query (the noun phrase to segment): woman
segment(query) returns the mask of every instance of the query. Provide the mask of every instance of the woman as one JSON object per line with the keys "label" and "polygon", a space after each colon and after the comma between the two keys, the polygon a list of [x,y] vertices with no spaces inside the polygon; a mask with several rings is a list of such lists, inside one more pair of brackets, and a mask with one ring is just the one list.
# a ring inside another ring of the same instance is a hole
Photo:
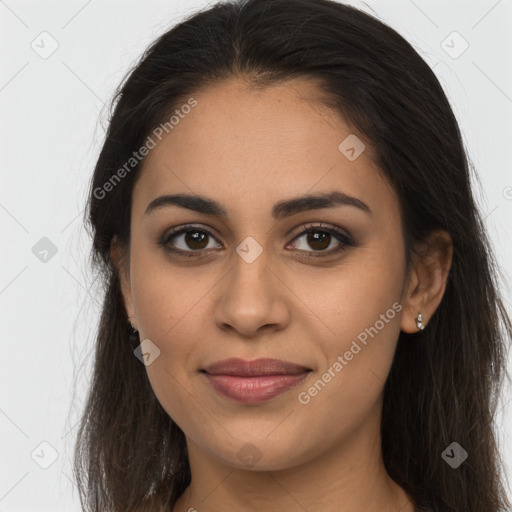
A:
{"label": "woman", "polygon": [[327,0],[251,0],[216,4],[172,28],[151,45],[118,92],[106,139],[93,175],[88,214],[93,236],[93,255],[107,288],[98,332],[94,375],[76,445],[75,470],[84,510],[141,511],[294,510],[408,512],[417,510],[491,512],[507,505],[492,424],[496,397],[504,372],[506,342],[512,328],[497,291],[494,260],[470,186],[469,165],[455,117],[435,75],[410,44],[388,26],[354,8]]}

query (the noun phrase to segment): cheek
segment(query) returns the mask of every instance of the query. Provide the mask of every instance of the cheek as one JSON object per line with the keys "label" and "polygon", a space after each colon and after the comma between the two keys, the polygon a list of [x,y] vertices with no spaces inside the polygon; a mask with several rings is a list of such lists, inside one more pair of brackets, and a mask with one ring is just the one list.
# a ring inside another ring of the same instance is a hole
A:
{"label": "cheek", "polygon": [[335,335],[329,337],[335,341],[328,343],[327,365],[319,371],[318,379],[305,392],[302,402],[310,401],[312,415],[319,414],[328,406],[335,424],[350,429],[353,425],[354,418],[362,418],[380,398],[387,377],[392,363],[400,330],[400,323],[402,314],[401,293],[403,282],[404,261],[399,258],[394,251],[380,251],[373,254],[366,259],[362,256],[361,260],[345,272],[335,288],[336,304],[332,301],[324,301],[323,317],[331,320],[330,326]]}
{"label": "cheek", "polygon": [[183,339],[178,333],[197,325],[193,318],[202,310],[201,301],[212,286],[208,283],[213,280],[198,267],[190,268],[176,266],[167,261],[160,249],[142,247],[133,251],[131,257],[131,270],[132,298],[135,312],[139,321],[141,335],[153,340],[163,342],[164,340]]}
{"label": "cheek", "polygon": [[322,328],[326,340],[332,340],[328,345],[332,356],[332,352],[349,350],[352,341],[359,337],[364,342],[365,336],[369,336],[367,331],[376,325],[383,350],[392,350],[398,334],[401,316],[401,295],[404,279],[404,270],[405,260],[400,257],[399,245],[394,249],[381,242],[360,249],[353,258],[349,258],[336,269],[319,279],[303,279],[297,278],[294,290],[306,298],[323,325],[330,329]]}
{"label": "cheek", "polygon": [[361,308],[358,316],[348,315],[340,318],[334,328],[337,335],[334,342],[330,342],[326,351],[326,363],[316,373],[315,377],[305,386],[297,389],[296,397],[297,405],[308,418],[315,418],[322,426],[324,439],[343,438],[349,436],[367,417],[371,411],[376,413],[392,363],[400,328],[401,304],[397,301],[388,300],[381,296],[379,300],[360,302]]}
{"label": "cheek", "polygon": [[[146,369],[151,386],[159,402],[173,420],[181,429],[185,427],[189,435],[195,436],[196,425],[200,425],[203,431],[213,430],[210,418],[199,400],[191,400],[188,381],[197,368],[197,358],[205,341],[204,323],[206,315],[204,298],[211,285],[194,275],[193,270],[173,268],[151,253],[144,253],[133,254],[131,270],[133,302],[139,324],[140,340],[149,339],[159,349],[159,355]],[[196,418],[190,425],[190,417]]]}

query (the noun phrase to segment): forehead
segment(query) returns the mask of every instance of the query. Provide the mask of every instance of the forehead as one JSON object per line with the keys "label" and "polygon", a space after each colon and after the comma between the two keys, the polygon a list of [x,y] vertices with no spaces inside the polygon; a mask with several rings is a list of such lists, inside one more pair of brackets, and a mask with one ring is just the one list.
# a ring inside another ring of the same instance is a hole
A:
{"label": "forehead", "polygon": [[[145,159],[135,193],[141,208],[158,195],[179,191],[204,195],[215,195],[218,200],[242,211],[255,203],[274,202],[284,197],[300,195],[315,191],[337,189],[351,195],[369,197],[383,193],[383,187],[390,188],[374,164],[370,144],[337,113],[318,101],[319,91],[314,83],[304,80],[284,82],[260,89],[250,87],[243,80],[229,80],[218,84],[192,96],[198,104],[180,115],[178,123],[158,140]],[[344,152],[347,140],[359,152],[363,146],[356,145],[365,144],[364,151],[355,159],[349,159]]]}

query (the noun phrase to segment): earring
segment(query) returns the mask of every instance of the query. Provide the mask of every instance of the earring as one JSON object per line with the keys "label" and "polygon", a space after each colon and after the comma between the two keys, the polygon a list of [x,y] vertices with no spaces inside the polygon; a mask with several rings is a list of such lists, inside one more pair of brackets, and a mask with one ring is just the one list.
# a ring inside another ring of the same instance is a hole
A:
{"label": "earring", "polygon": [[416,320],[416,324],[418,329],[423,330],[425,327],[422,322],[423,322],[422,314],[420,313],[419,313]]}
{"label": "earring", "polygon": [[133,326],[129,320],[129,324],[131,331],[129,335],[130,341],[134,344],[138,343],[139,339],[138,332]]}

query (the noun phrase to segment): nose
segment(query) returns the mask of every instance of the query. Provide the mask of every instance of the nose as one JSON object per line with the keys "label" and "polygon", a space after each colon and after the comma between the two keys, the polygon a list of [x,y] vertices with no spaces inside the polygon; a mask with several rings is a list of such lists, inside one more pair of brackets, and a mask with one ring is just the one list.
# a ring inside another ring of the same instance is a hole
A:
{"label": "nose", "polygon": [[290,320],[289,300],[286,292],[288,289],[278,275],[277,271],[270,267],[265,250],[257,259],[249,263],[237,254],[232,268],[225,277],[222,285],[216,287],[217,298],[215,301],[213,317],[217,327],[223,330],[236,332],[244,337],[253,338],[259,335],[263,331],[280,330],[285,328]]}

